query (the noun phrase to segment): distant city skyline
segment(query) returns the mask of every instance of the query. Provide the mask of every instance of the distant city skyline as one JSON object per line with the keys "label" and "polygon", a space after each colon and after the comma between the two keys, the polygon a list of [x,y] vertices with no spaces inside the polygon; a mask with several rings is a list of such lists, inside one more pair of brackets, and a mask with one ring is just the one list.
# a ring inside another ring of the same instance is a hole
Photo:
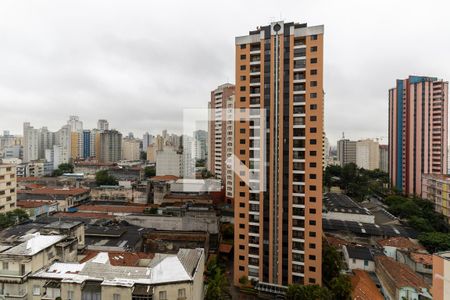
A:
{"label": "distant city skyline", "polygon": [[132,5],[127,1],[98,1],[94,3],[49,1],[24,3],[15,1],[0,3],[0,35],[2,42],[0,53],[0,98],[1,108],[0,129],[20,134],[23,122],[30,122],[36,126],[46,125],[54,131],[70,115],[77,115],[91,128],[99,118],[109,119],[112,127],[126,133],[131,131],[139,136],[146,131],[159,132],[165,128],[172,132],[181,131],[182,108],[206,108],[213,88],[227,82],[234,83],[234,37],[247,34],[247,29],[276,20],[294,20],[312,25],[324,24],[327,38],[324,48],[325,129],[331,145],[335,145],[344,130],[349,139],[384,137],[383,143],[387,143],[388,110],[388,92],[395,80],[412,74],[438,77],[446,80],[450,79],[449,41],[443,37],[450,35],[448,20],[448,3],[425,5],[418,1],[409,1],[407,14],[404,2],[380,1],[370,3],[361,1],[264,2],[256,1],[234,2],[221,6],[219,14],[216,3],[204,1],[177,2],[173,3],[137,1]]}

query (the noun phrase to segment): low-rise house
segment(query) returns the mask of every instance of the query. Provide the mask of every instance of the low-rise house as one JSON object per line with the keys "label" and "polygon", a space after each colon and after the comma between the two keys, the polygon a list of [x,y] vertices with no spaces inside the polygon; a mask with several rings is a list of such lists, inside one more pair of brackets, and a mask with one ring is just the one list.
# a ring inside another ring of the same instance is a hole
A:
{"label": "low-rise house", "polygon": [[445,300],[449,298],[450,292],[450,251],[444,251],[446,252],[441,252],[433,254],[433,271],[432,292],[434,300]]}
{"label": "low-rise house", "polygon": [[383,289],[384,296],[389,300],[403,299],[408,300],[429,299],[433,299],[430,293],[431,286],[424,281],[422,277],[417,274],[406,265],[395,261],[393,258],[385,256],[376,256],[375,259],[376,274],[379,279]]}
{"label": "low-rise house", "polygon": [[355,269],[352,273],[353,273],[350,278],[352,286],[352,299],[357,300],[384,300],[384,297],[383,297],[375,283],[367,272],[359,269]]}
{"label": "low-rise house", "polygon": [[160,299],[174,299],[197,300],[203,299],[203,278],[205,254],[203,249],[180,249],[176,255],[156,254],[151,258],[143,259],[139,265],[115,264],[116,260],[124,261],[119,254],[109,254],[105,252],[100,252],[96,256],[81,263],[56,263],[34,274],[30,280],[30,286],[33,286],[33,300],[60,297],[64,299],[98,299],[102,300],[135,299],[143,300]]}
{"label": "low-rise house", "polygon": [[177,176],[169,175],[165,175],[163,176],[155,176],[150,179],[150,203],[159,204],[163,203],[164,197],[168,194],[170,193],[170,189],[171,183],[175,182],[178,178]]}
{"label": "low-rise house", "polygon": [[142,191],[143,190],[138,190],[131,186],[130,187],[118,186],[99,186],[101,187],[92,188],[90,194],[92,200],[112,201],[123,202],[130,202],[147,203],[148,196],[146,190]]}
{"label": "low-rise house", "polygon": [[379,240],[378,243],[383,249],[384,254],[389,257],[396,259],[397,255],[396,254],[397,251],[412,252],[421,252],[426,253],[425,248],[419,244],[414,242],[406,237],[392,237],[387,239]]}
{"label": "low-rise house", "polygon": [[81,204],[89,199],[90,192],[89,189],[81,188],[39,188],[31,190],[18,190],[18,200],[48,200],[57,201],[58,203],[59,210],[66,211],[73,207]]}
{"label": "low-rise house", "polygon": [[343,252],[346,264],[350,270],[359,269],[371,272],[375,272],[375,265],[373,255],[370,249],[366,247],[343,246]]}
{"label": "low-rise house", "polygon": [[87,204],[85,205],[81,205],[76,208],[78,212],[91,213],[104,213],[115,216],[126,216],[132,214],[142,214],[147,209],[152,208],[151,206],[141,205],[136,204],[118,205],[103,205]]}
{"label": "low-rise house", "polygon": [[398,250],[396,253],[396,260],[401,263],[403,263],[410,267],[414,271],[420,275],[428,284],[432,284],[432,255],[427,253],[415,252],[409,252]]}
{"label": "low-rise house", "polygon": [[77,240],[73,238],[69,238],[63,235],[41,235],[39,233],[25,236],[24,236],[21,243],[15,246],[6,245],[0,246],[0,262],[1,266],[0,273],[0,298],[9,300],[16,299],[30,299],[34,289],[28,286],[28,278],[33,274],[57,261],[66,262],[73,262],[77,261]]}
{"label": "low-rise house", "polygon": [[79,246],[82,247],[85,245],[85,226],[82,222],[78,221],[58,220],[60,221],[55,221],[45,225],[40,229],[40,233],[48,235],[55,234],[64,235],[70,237],[76,238]]}
{"label": "low-rise house", "polygon": [[58,210],[58,202],[56,201],[48,201],[24,200],[21,200],[17,201],[17,207],[25,210],[30,217],[30,219],[34,220],[39,217],[49,215],[50,213],[57,212]]}

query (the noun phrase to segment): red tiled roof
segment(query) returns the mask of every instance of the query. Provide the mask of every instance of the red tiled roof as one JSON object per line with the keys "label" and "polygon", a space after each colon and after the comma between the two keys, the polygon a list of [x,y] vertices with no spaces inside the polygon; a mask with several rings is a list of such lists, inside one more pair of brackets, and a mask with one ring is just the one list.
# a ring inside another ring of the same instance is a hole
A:
{"label": "red tiled roof", "polygon": [[45,185],[36,184],[32,183],[30,184],[25,184],[24,187],[28,189],[34,189],[43,188],[44,186]]}
{"label": "red tiled roof", "polygon": [[392,283],[398,288],[401,288],[406,286],[413,287],[417,289],[425,288],[430,289],[430,286],[416,273],[406,265],[398,262],[393,259],[393,258],[385,256],[375,256],[375,262],[377,266],[377,274],[380,267],[378,266],[379,264],[382,268],[388,275],[391,279]]}
{"label": "red tiled roof", "polygon": [[121,213],[143,213],[145,208],[147,207],[143,206],[139,206],[119,205],[82,205],[77,207],[79,212],[107,212],[116,213],[114,212]]}
{"label": "red tiled roof", "polygon": [[58,195],[75,196],[85,194],[85,193],[89,193],[89,189],[79,188],[60,189],[54,188],[38,188],[40,189],[26,190],[18,190],[17,192],[21,194],[45,195]]}
{"label": "red tiled roof", "polygon": [[426,265],[432,265],[432,255],[430,254],[414,252],[409,255],[414,262],[419,263]]}
{"label": "red tiled roof", "polygon": [[17,177],[17,181],[20,182],[32,181],[36,181],[40,179],[41,178],[35,177]]}
{"label": "red tiled roof", "polygon": [[53,215],[56,217],[74,217],[78,218],[97,219],[112,219],[115,217],[106,213],[95,213],[75,212],[71,213],[67,212],[59,212]]}
{"label": "red tiled roof", "polygon": [[331,235],[326,235],[326,237],[325,238],[329,245],[334,246],[332,247],[340,248],[344,245],[348,245],[352,244],[348,242],[347,241],[336,237]]}
{"label": "red tiled roof", "polygon": [[355,274],[350,277],[351,282],[353,291],[352,292],[352,300],[384,300],[384,299],[377,287],[366,271],[356,269],[352,271]]}
{"label": "red tiled roof", "polygon": [[[154,253],[134,252],[124,252],[112,251],[108,252],[109,260],[111,265],[116,266],[138,266],[139,260],[144,259],[151,259],[154,257]],[[96,257],[99,252],[98,251],[88,250],[85,254],[86,256],[79,262],[82,263],[88,261]]]}
{"label": "red tiled roof", "polygon": [[57,202],[55,201],[48,201],[30,200],[18,200],[17,202],[17,206],[23,208],[32,208],[41,207],[47,205],[57,204]]}
{"label": "red tiled roof", "polygon": [[415,250],[425,250],[423,249],[425,248],[420,245],[416,244],[407,238],[405,237],[394,237],[378,241],[378,244],[382,246],[389,246],[398,248],[402,249]]}
{"label": "red tiled roof", "polygon": [[230,244],[221,243],[219,246],[219,252],[223,253],[227,253],[227,254],[231,252],[233,246],[234,245]]}
{"label": "red tiled roof", "polygon": [[178,180],[179,178],[179,177],[172,175],[166,175],[162,176],[155,176],[150,178],[150,180],[155,181],[167,181]]}

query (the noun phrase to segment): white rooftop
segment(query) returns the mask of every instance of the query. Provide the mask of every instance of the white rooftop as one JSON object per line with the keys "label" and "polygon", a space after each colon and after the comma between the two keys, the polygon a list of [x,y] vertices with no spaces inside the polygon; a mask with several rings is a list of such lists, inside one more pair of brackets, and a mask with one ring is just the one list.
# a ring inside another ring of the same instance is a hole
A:
{"label": "white rooftop", "polygon": [[1,252],[1,254],[16,255],[32,256],[49,247],[65,239],[67,237],[63,235],[41,235],[38,233],[26,236],[27,240],[18,245],[11,248],[5,251]]}

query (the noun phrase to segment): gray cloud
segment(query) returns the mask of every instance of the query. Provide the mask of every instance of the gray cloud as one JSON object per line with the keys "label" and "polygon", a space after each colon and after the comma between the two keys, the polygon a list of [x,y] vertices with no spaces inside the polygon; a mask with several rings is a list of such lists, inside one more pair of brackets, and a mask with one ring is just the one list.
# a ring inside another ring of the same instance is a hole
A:
{"label": "gray cloud", "polygon": [[447,19],[449,5],[444,1],[433,1],[433,5],[425,5],[419,1],[310,1],[230,1],[226,3],[215,1],[3,1],[0,6],[0,130],[7,129],[20,134],[22,122],[29,121],[36,126],[48,126],[56,131],[72,114],[79,115],[87,127],[94,127],[97,119],[106,117],[112,126],[126,133],[130,131],[140,134],[145,131],[156,133],[162,129],[181,130],[182,108],[206,108],[211,89],[222,83],[234,80],[234,36],[247,34],[249,30],[278,19],[325,25],[325,54],[326,132],[333,143],[344,131],[349,138],[382,137],[387,136],[387,90],[395,84],[395,79],[414,74],[432,75],[446,79],[450,79],[450,63],[447,57],[450,49],[450,26]]}

